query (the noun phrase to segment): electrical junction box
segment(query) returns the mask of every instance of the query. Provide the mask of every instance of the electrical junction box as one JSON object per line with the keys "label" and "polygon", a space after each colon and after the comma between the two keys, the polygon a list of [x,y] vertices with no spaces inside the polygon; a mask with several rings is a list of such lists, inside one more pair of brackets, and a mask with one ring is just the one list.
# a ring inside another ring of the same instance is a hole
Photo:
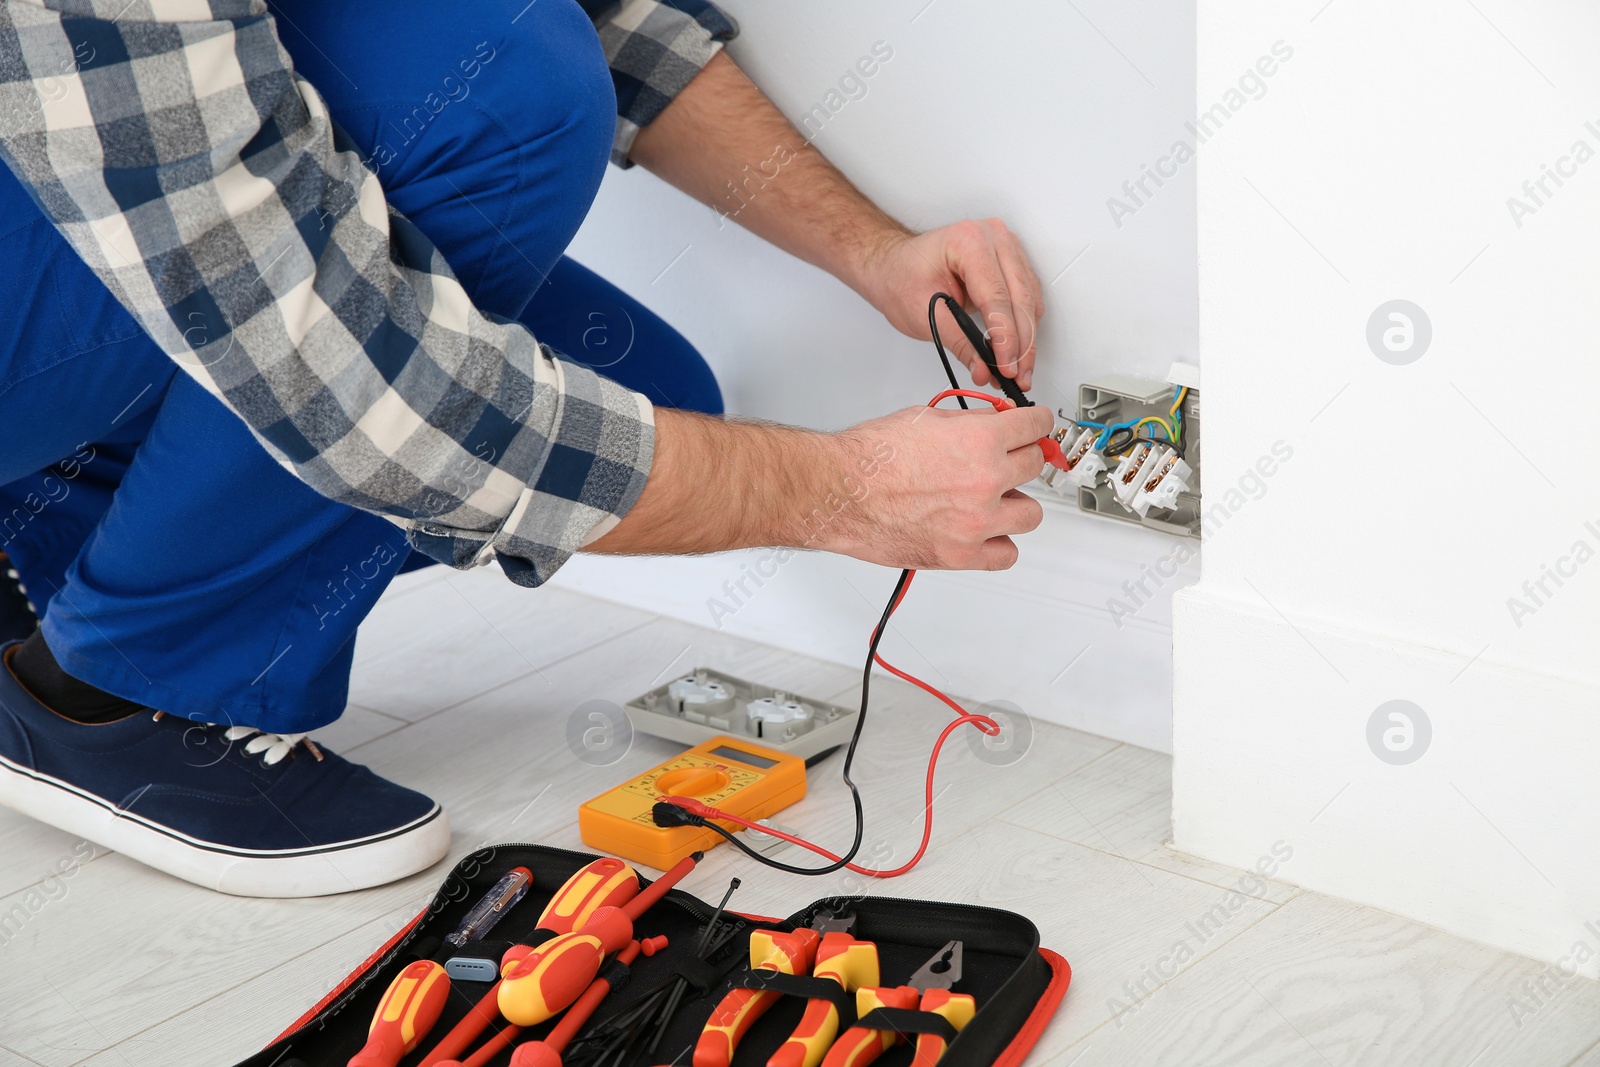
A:
{"label": "electrical junction box", "polygon": [[624,711],[636,731],[694,746],[721,735],[747,739],[783,754],[804,759],[849,742],[859,711],[765,686],[703,667],[648,692],[625,705]]}
{"label": "electrical junction box", "polygon": [[[1056,434],[1073,469],[1068,472],[1049,467],[1041,478],[1053,491],[1075,501],[1082,512],[1138,524],[1170,534],[1199,538],[1201,531],[1201,415],[1197,366],[1175,362],[1167,382],[1114,373],[1080,385],[1078,411],[1057,413],[1069,426]],[[1179,387],[1186,388],[1179,410],[1182,428],[1177,448],[1162,443],[1160,430],[1129,449],[1118,449],[1119,440],[1108,441],[1111,454],[1096,448],[1102,431],[1076,425],[1081,421],[1109,426],[1132,423],[1145,418],[1167,418]]]}

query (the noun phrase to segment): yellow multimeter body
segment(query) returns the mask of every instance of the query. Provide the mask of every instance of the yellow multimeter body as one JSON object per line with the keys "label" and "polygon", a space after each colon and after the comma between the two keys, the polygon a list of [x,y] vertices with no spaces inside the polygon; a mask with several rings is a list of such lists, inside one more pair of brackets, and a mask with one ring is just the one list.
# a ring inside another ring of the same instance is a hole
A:
{"label": "yellow multimeter body", "polygon": [[[806,792],[806,766],[803,758],[778,752],[729,735],[710,739],[580,805],[579,828],[583,842],[599,851],[665,870],[692,852],[706,850],[725,840],[709,828],[692,826],[658,827],[651,813],[656,802],[670,795],[692,797],[720,810],[751,820],[764,819],[803,798]],[[718,823],[731,831],[741,829],[734,824]]]}

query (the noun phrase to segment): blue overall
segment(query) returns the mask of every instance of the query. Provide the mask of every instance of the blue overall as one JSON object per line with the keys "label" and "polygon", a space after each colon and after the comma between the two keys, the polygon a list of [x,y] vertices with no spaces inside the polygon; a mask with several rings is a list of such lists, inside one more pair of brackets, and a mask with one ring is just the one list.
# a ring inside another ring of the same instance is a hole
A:
{"label": "blue overall", "polygon": [[[66,672],[116,695],[193,718],[284,732],[306,731],[337,719],[345,706],[356,628],[409,555],[403,532],[390,521],[320,497],[274,462],[232,413],[175,367],[69,248],[6,168],[0,165],[0,542],[41,610],[44,637]],[[688,342],[640,303],[563,254],[597,192],[614,133],[614,92],[595,29],[574,1],[402,0],[378,6],[309,0],[272,0],[284,46],[376,171],[392,203],[434,240],[480,308],[521,321],[542,341],[666,406],[721,413],[721,396],[708,366]]]}

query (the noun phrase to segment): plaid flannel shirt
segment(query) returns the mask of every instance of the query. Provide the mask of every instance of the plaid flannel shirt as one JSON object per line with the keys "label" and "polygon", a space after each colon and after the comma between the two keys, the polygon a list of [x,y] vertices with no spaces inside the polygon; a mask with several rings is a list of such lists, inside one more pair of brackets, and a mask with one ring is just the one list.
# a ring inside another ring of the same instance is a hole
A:
{"label": "plaid flannel shirt", "polygon": [[[610,529],[636,502],[649,472],[654,444],[653,409],[646,399],[581,366],[558,360],[522,326],[479,313],[433,244],[387,203],[377,180],[331,120],[319,94],[295,74],[264,0],[0,0],[0,155],[68,241],[169,357],[240,416],[274,457],[320,494],[400,522],[414,548],[463,568],[497,558],[518,584],[539,585],[576,550]],[[614,158],[623,163],[634,137],[705,64],[735,27],[700,0],[628,0],[592,11],[618,88],[619,116]]]}

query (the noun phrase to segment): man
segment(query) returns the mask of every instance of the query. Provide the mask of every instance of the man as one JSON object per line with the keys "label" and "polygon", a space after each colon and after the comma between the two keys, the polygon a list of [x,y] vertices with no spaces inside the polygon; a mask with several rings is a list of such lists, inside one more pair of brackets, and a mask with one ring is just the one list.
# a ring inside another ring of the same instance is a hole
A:
{"label": "man", "polygon": [[[595,21],[573,0],[408,0],[383,6],[249,0],[6,0],[0,3],[0,279],[7,315],[0,347],[0,545],[41,619],[0,655],[0,802],[201,885],[248,895],[313,895],[380,884],[432,865],[448,847],[447,823],[437,803],[318,748],[304,736],[343,711],[355,628],[410,555],[465,567],[496,560],[514,583],[540,585],[574,552],[692,553],[761,545],[818,547],[894,566],[1001,568],[1016,559],[1010,536],[1038,525],[1039,506],[1015,490],[1040,470],[1047,411],[898,413],[834,435],[724,420],[714,378],[688,343],[642,305],[561,254],[592,202],[605,162],[638,163],[713,205],[747,166],[784,154],[777,176],[743,192],[738,222],[849,283],[904,331],[924,337],[927,296],[944,288],[997,324],[998,358],[1028,386],[1040,288],[1015,237],[994,221],[913,234],[882,215],[804,141],[719,50],[735,27],[702,0],[592,4]],[[557,353],[584,353],[585,307],[622,307],[637,331],[629,356],[599,373]],[[805,519],[849,478],[874,471],[873,492],[820,528]],[[980,385],[989,377],[967,347],[957,346]]]}

